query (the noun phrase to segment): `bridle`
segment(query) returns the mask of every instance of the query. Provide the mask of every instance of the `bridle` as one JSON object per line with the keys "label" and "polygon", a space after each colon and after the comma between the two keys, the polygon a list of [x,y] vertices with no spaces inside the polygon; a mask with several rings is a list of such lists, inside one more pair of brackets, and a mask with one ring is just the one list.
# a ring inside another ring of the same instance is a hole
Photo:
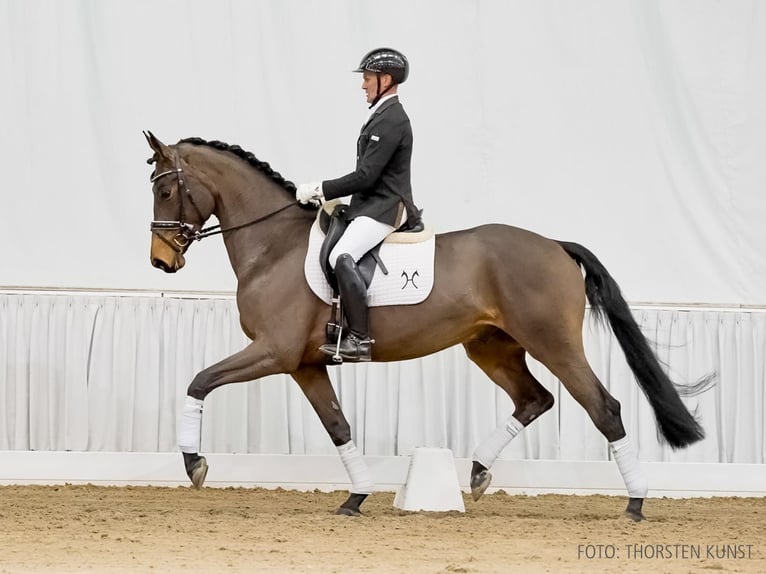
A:
{"label": "bridle", "polygon": [[[179,165],[176,157],[174,168],[152,176],[149,182],[154,183],[162,177],[175,174],[177,179],[178,203],[178,220],[153,220],[150,224],[150,231],[178,253],[183,253],[192,241],[199,241],[210,236],[220,234],[253,225],[269,218],[292,206],[301,204],[296,201],[287,204],[265,215],[249,222],[222,229],[220,225],[216,225],[196,230],[194,225],[185,221],[184,216],[185,211],[184,198],[185,196],[196,212],[201,222],[205,219],[195,201],[183,177],[183,169]],[[176,230],[176,234],[169,240],[162,234],[157,231]]]}
{"label": "bridle", "polygon": [[[183,170],[179,165],[176,157],[174,168],[154,175],[149,179],[152,184],[163,177],[175,174],[177,179],[178,209],[178,220],[153,220],[150,224],[150,230],[158,237],[178,253],[182,253],[192,241],[198,238],[199,231],[195,231],[193,225],[185,222],[184,215],[184,197],[186,196],[202,220],[204,219],[190,192],[183,179]],[[170,241],[164,235],[157,232],[162,230],[178,230]]]}

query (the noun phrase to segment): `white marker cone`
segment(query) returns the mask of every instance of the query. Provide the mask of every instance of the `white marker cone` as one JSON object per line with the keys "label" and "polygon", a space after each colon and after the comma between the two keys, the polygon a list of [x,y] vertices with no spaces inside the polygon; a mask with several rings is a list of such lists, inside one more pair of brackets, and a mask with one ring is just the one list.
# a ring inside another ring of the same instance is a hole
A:
{"label": "white marker cone", "polygon": [[466,512],[451,449],[418,447],[414,449],[405,483],[399,490],[394,500],[393,507],[407,511],[453,511]]}

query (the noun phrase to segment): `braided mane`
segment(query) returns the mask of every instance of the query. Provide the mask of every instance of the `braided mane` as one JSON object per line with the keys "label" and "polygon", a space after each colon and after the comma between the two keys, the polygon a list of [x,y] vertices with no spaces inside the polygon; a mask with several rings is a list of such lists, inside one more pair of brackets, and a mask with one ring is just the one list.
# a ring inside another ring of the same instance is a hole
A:
{"label": "braided mane", "polygon": [[278,184],[291,193],[295,193],[296,189],[296,185],[292,182],[284,178],[280,173],[276,171],[267,163],[256,158],[254,154],[245,150],[238,145],[232,145],[216,140],[208,141],[198,137],[191,137],[180,140],[178,143],[189,143],[195,145],[202,145],[211,147],[218,150],[229,152],[244,160]]}

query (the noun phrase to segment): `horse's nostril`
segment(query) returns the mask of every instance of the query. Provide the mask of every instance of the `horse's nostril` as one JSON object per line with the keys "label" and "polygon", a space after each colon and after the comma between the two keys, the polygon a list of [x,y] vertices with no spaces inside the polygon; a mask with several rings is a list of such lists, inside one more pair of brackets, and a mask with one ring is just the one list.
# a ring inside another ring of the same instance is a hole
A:
{"label": "horse's nostril", "polygon": [[152,264],[153,266],[166,272],[167,273],[171,273],[175,272],[175,269],[171,267],[164,261],[158,258],[152,258]]}

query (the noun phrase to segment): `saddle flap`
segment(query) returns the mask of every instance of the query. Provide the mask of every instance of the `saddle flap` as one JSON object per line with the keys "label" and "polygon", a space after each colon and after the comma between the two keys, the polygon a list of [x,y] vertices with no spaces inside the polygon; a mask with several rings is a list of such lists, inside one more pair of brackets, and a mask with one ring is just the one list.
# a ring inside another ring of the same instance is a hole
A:
{"label": "saddle flap", "polygon": [[321,230],[324,234],[324,239],[320,248],[319,255],[320,266],[327,280],[334,292],[338,292],[337,280],[331,266],[329,264],[329,256],[333,248],[337,244],[348,225],[348,221],[345,217],[345,212],[348,207],[344,204],[334,205],[334,207],[331,214],[324,208],[320,210],[319,219],[319,225]]}
{"label": "saddle flap", "polygon": [[[319,227],[325,234],[319,253],[319,261],[323,272],[334,293],[338,292],[337,280],[334,272],[329,263],[330,254],[350,223],[346,218],[347,204],[340,203],[332,207],[332,214],[324,207],[319,213]],[[379,253],[380,248],[379,244],[363,256],[357,264],[365,283],[366,287],[370,286],[375,272],[376,266],[381,263]],[[381,265],[385,272],[385,268]]]}

